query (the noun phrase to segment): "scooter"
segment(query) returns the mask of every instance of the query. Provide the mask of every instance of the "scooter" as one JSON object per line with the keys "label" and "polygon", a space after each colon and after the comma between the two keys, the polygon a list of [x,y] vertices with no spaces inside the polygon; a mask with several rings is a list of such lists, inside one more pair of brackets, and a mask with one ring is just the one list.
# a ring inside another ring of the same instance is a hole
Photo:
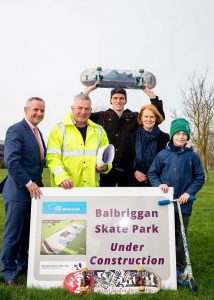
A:
{"label": "scooter", "polygon": [[[189,285],[192,292],[195,292],[196,290],[196,284],[193,275],[192,268],[190,260],[190,256],[189,254],[187,240],[184,227],[183,220],[179,199],[170,200],[166,199],[168,200],[162,200],[158,201],[158,204],[161,205],[167,205],[171,203],[172,202],[176,202],[177,204],[178,212],[179,216],[180,224],[184,249],[186,262],[186,267],[185,271],[187,274]],[[194,196],[190,196],[188,200],[188,201],[192,201],[196,200],[196,197]]]}

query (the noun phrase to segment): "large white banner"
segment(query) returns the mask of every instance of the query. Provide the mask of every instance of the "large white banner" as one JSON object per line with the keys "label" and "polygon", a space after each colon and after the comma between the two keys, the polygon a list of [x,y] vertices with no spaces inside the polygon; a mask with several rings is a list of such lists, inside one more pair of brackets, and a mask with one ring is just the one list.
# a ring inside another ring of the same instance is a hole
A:
{"label": "large white banner", "polygon": [[157,201],[165,199],[172,199],[172,188],[168,194],[163,194],[159,188],[74,188],[70,190],[64,190],[60,188],[42,188],[43,196],[41,200],[32,200],[31,222],[29,256],[28,276],[27,285],[38,287],[54,287],[61,286],[66,275],[73,271],[86,267],[90,270],[133,269],[141,266],[158,274],[161,279],[161,288],[168,289],[177,289],[176,278],[175,239],[174,226],[174,211],[173,204],[159,206]]}

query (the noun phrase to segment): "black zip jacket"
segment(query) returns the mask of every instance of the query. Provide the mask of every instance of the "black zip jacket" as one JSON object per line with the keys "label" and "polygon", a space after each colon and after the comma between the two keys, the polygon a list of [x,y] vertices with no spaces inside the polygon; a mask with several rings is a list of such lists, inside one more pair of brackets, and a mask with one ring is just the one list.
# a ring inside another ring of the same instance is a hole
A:
{"label": "black zip jacket", "polygon": [[[117,168],[121,168],[124,164],[123,158],[124,148],[124,144],[126,140],[129,135],[136,132],[139,125],[137,121],[138,112],[133,112],[128,109],[124,110],[122,115],[123,116],[119,117],[112,108],[105,111],[96,112],[91,114],[90,119],[94,122],[102,126],[105,130],[109,139],[109,143],[113,144],[115,148],[115,157],[113,163],[113,167]],[[151,103],[155,106],[163,117],[165,120],[165,115],[163,109],[163,105],[162,100],[159,100],[157,96],[155,99],[150,99]]]}

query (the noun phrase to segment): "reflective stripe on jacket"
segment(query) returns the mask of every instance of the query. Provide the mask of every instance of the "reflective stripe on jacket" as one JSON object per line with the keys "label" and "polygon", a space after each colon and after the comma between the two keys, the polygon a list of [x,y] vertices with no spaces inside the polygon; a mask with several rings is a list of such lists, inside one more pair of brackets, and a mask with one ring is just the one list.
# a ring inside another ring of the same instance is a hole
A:
{"label": "reflective stripe on jacket", "polygon": [[[94,187],[99,186],[99,181],[100,177],[98,172],[96,170],[96,157],[98,149],[109,144],[109,143],[105,130],[99,125],[88,119],[85,145],[81,134],[72,121],[72,116],[70,113],[63,121],[55,126],[51,132],[48,141],[46,162],[51,174],[51,186],[59,186],[60,183],[66,179],[71,179],[75,187]],[[111,169],[111,165],[109,165],[106,173]]]}

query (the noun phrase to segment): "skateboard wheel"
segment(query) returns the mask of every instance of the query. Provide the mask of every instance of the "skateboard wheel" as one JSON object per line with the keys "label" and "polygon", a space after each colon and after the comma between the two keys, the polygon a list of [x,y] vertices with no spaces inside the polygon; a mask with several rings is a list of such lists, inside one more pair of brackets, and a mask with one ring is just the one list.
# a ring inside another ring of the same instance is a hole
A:
{"label": "skateboard wheel", "polygon": [[139,285],[138,290],[141,292],[145,291],[145,287],[144,286],[140,286]]}
{"label": "skateboard wheel", "polygon": [[88,270],[87,268],[84,268],[80,271],[85,272],[89,271]]}
{"label": "skateboard wheel", "polygon": [[139,73],[144,73],[144,69],[139,69]]}
{"label": "skateboard wheel", "polygon": [[80,289],[80,293],[83,294],[87,294],[92,293],[92,289],[90,288],[85,287],[81,287]]}
{"label": "skateboard wheel", "polygon": [[86,287],[81,287],[80,289],[80,293],[82,293],[86,294],[88,292],[88,288]]}
{"label": "skateboard wheel", "polygon": [[144,268],[143,267],[139,267],[138,266],[137,271],[140,272],[144,271]]}
{"label": "skateboard wheel", "polygon": [[97,71],[102,71],[102,68],[101,67],[97,67]]}

